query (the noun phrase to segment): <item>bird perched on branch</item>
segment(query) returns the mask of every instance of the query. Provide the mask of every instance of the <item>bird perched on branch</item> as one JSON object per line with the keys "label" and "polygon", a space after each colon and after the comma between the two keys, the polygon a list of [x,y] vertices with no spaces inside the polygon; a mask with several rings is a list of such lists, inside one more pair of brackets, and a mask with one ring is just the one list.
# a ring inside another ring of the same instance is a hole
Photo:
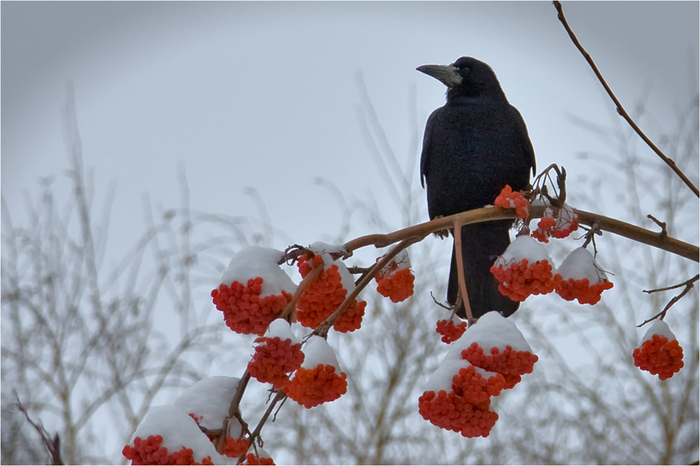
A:
{"label": "bird perched on branch", "polygon": [[[437,79],[447,86],[447,103],[431,114],[426,125],[421,160],[421,183],[425,182],[430,219],[446,216],[492,204],[504,186],[509,184],[514,191],[528,189],[530,170],[535,174],[535,157],[525,124],[518,110],[509,103],[493,70],[485,63],[470,57],[461,57],[450,66],[430,65],[419,66],[417,70]],[[509,231],[512,221],[494,221],[463,226],[461,232],[462,254],[467,292],[472,314],[475,319],[489,311],[496,310],[507,317],[516,311],[519,304],[502,295],[490,268],[497,256],[501,255],[510,244]],[[455,253],[453,249],[447,296],[448,302],[453,305],[457,302],[459,285]],[[461,304],[456,313],[464,319],[466,310]]]}

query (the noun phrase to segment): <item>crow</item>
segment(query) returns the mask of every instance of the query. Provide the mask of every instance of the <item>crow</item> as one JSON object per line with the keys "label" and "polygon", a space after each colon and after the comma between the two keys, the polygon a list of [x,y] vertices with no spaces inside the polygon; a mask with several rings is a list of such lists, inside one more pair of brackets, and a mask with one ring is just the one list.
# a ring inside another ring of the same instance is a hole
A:
{"label": "crow", "polygon": [[[461,57],[449,66],[433,65],[419,66],[417,70],[437,79],[447,86],[446,104],[433,112],[428,119],[425,130],[420,165],[421,184],[427,188],[427,202],[430,219],[446,216],[492,204],[505,185],[510,185],[514,191],[527,189],[529,185],[530,171],[535,175],[535,155],[524,121],[518,110],[509,103],[494,72],[489,65],[471,57]],[[497,280],[489,271],[495,259],[504,252],[510,243],[509,231],[512,221],[497,221],[466,225],[461,228],[462,254],[467,292],[474,320],[494,309],[507,318],[517,310],[520,304],[499,293]],[[447,295],[448,303],[456,305],[459,288],[455,252],[453,248]],[[465,307],[461,304],[456,311],[458,316],[465,318]]]}

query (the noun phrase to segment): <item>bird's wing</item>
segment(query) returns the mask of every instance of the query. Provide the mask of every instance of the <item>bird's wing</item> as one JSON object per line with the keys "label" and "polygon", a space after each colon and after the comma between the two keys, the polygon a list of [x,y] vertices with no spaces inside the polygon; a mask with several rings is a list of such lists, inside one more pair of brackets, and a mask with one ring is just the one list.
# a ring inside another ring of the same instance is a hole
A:
{"label": "bird's wing", "polygon": [[437,112],[433,112],[429,117],[426,125],[424,134],[420,165],[420,176],[421,186],[425,188],[424,182],[428,169],[428,162],[430,150],[430,144],[432,129],[434,125],[435,113]]}
{"label": "bird's wing", "polygon": [[536,164],[534,150],[528,134],[526,125],[519,111],[515,107],[511,106],[511,110],[520,142],[528,165],[532,170],[533,176],[536,176]]}

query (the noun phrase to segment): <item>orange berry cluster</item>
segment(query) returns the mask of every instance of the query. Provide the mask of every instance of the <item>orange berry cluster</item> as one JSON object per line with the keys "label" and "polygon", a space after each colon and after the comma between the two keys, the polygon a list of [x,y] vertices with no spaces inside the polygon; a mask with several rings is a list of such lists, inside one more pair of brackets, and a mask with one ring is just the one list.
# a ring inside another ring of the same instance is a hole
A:
{"label": "orange berry cluster", "polygon": [[667,337],[654,334],[651,339],[644,341],[641,347],[634,350],[633,355],[635,366],[647,371],[663,380],[670,378],[684,366],[683,359],[683,350],[677,340],[669,341]]}
{"label": "orange berry cluster", "polygon": [[336,400],[347,391],[346,373],[342,372],[339,375],[335,373],[336,368],[332,365],[326,365],[319,363],[314,369],[308,369],[301,367],[297,370],[294,377],[284,388],[287,395],[298,403],[309,409],[325,402],[330,402]]}
{"label": "orange berry cluster", "polygon": [[255,341],[261,343],[256,348],[252,359],[248,364],[248,370],[251,376],[255,378],[262,383],[272,383],[274,387],[280,388],[288,382],[288,374],[294,371],[300,367],[304,359],[304,355],[301,349],[301,343],[295,344],[288,338],[283,340],[278,337],[260,337]]}
{"label": "orange berry cluster", "polygon": [[462,358],[467,360],[473,365],[482,369],[500,374],[505,378],[505,388],[510,389],[514,387],[517,383],[521,381],[521,375],[532,373],[534,364],[539,358],[530,352],[513,350],[511,346],[506,346],[502,354],[496,346],[491,349],[490,354],[486,354],[476,341],[470,347],[462,351]]}
{"label": "orange berry cluster", "polygon": [[[577,215],[571,209],[558,209],[557,219],[552,216],[545,216],[541,218],[538,224],[538,228],[530,235],[541,242],[548,243],[550,237],[561,239],[567,237],[574,231],[578,229],[579,219]],[[548,210],[547,212],[552,212]]]}
{"label": "orange berry cluster", "polygon": [[167,448],[161,445],[163,441],[162,435],[150,435],[145,441],[139,437],[134,438],[134,446],[127,445],[123,448],[122,453],[124,457],[131,461],[133,465],[182,465],[213,464],[210,456],[205,457],[202,463],[195,462],[192,449],[184,447],[180,450],[173,453],[169,453]]}
{"label": "orange berry cluster", "polygon": [[502,190],[495,200],[494,205],[506,208],[515,208],[517,216],[520,218],[527,218],[529,214],[529,201],[524,196],[522,192],[518,191],[514,192],[510,186],[506,185]]}
{"label": "orange berry cluster", "polygon": [[269,457],[256,457],[255,453],[249,452],[246,457],[245,461],[241,464],[248,465],[275,465],[273,459]]}
{"label": "orange berry cluster", "polygon": [[606,280],[590,285],[587,278],[579,280],[571,279],[566,280],[562,279],[557,281],[556,286],[556,292],[564,299],[570,301],[577,299],[580,304],[589,304],[594,305],[600,301],[602,292],[613,287],[613,283]]}
{"label": "orange berry cluster", "polygon": [[455,325],[454,321],[450,320],[438,320],[437,325],[436,331],[442,336],[441,341],[444,343],[449,344],[458,339],[463,335],[466,330],[467,324],[466,320],[462,322],[458,325]]}
{"label": "orange berry cluster", "polygon": [[246,438],[236,439],[232,437],[227,437],[223,452],[225,456],[233,458],[237,458],[246,452],[249,448],[249,442]]}
{"label": "orange berry cluster", "polygon": [[260,298],[264,278],[258,277],[248,280],[247,285],[243,285],[237,281],[233,281],[230,286],[222,284],[211,292],[212,299],[217,309],[223,312],[226,325],[235,332],[243,334],[254,334],[263,335],[269,325],[280,313],[292,298],[291,294],[283,290],[281,295],[272,295]]}
{"label": "orange berry cluster", "polygon": [[[297,319],[304,327],[315,328],[332,314],[340,305],[344,301],[348,291],[342,286],[338,265],[334,264],[324,269],[321,273],[306,289],[297,304]],[[353,300],[350,305],[334,323],[334,329],[342,333],[354,331],[360,328],[366,305],[366,302]],[[314,268],[322,264],[323,260],[321,255],[316,255],[310,259],[306,255],[301,257],[297,264],[303,278]]]}
{"label": "orange berry cluster", "polygon": [[529,295],[546,294],[552,292],[555,288],[558,275],[554,276],[552,272],[553,268],[546,259],[529,264],[528,259],[523,258],[520,263],[512,262],[509,266],[505,265],[493,266],[489,269],[499,282],[499,291],[504,295],[515,301],[524,301]]}
{"label": "orange berry cluster", "polygon": [[439,390],[437,394],[432,390],[423,393],[419,399],[419,413],[427,420],[438,427],[460,433],[465,437],[471,438],[476,437],[487,437],[498,418],[498,414],[489,410],[490,400],[486,402],[475,404],[468,402],[465,397],[459,395],[453,391]]}
{"label": "orange berry cluster", "polygon": [[[413,295],[415,277],[409,268],[405,268],[387,271],[382,270],[374,277],[378,285],[377,290],[381,295],[389,298],[392,302],[397,303],[403,301]],[[388,265],[394,264],[393,262]]]}
{"label": "orange berry cluster", "polygon": [[478,371],[475,366],[471,365],[465,368],[461,368],[458,373],[453,378],[452,388],[455,394],[463,397],[469,402],[475,405],[487,402],[489,402],[491,396],[498,396],[506,386],[506,382],[504,376],[498,372],[487,378]]}

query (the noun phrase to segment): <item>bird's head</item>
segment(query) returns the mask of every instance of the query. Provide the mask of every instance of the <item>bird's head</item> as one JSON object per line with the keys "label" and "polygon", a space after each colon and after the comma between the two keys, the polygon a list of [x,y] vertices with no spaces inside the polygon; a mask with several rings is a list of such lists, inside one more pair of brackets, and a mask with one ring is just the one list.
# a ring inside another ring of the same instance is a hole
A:
{"label": "bird's head", "polygon": [[450,65],[424,65],[417,68],[417,70],[437,79],[447,86],[448,90],[448,100],[453,96],[474,96],[492,94],[503,94],[495,74],[489,65],[472,57],[461,57]]}

